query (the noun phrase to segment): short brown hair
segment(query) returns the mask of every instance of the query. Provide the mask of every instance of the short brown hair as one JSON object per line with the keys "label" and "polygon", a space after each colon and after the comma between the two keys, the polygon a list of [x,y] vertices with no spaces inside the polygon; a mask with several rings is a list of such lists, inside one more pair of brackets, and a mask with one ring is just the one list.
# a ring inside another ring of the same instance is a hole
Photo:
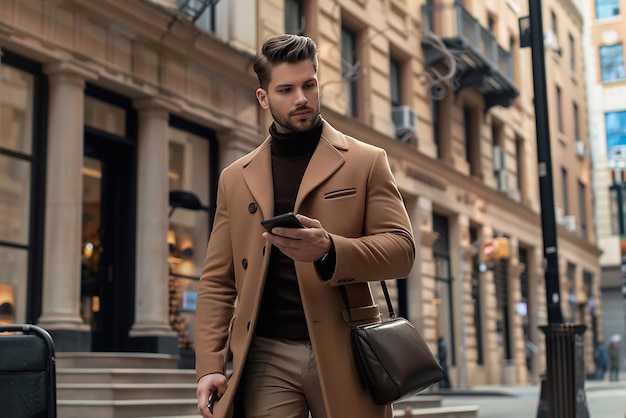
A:
{"label": "short brown hair", "polygon": [[274,66],[283,63],[296,63],[305,60],[311,60],[316,74],[318,69],[317,46],[311,38],[304,36],[289,34],[271,37],[264,43],[260,52],[256,54],[254,61],[254,70],[258,77],[261,88],[266,89],[271,81],[271,73]]}

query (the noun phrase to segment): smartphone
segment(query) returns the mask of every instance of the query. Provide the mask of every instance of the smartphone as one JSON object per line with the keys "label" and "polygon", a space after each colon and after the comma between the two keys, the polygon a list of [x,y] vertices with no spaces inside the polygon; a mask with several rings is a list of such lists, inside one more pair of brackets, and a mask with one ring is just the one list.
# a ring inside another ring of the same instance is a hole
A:
{"label": "smartphone", "polygon": [[214,391],[213,391],[209,397],[208,406],[210,412],[213,413],[214,406],[217,401],[218,401],[218,391],[216,390]]}
{"label": "smartphone", "polygon": [[284,214],[283,214],[266,219],[261,221],[262,226],[269,232],[271,233],[272,229],[276,227],[295,228],[305,228],[296,217],[294,213],[289,212]]}

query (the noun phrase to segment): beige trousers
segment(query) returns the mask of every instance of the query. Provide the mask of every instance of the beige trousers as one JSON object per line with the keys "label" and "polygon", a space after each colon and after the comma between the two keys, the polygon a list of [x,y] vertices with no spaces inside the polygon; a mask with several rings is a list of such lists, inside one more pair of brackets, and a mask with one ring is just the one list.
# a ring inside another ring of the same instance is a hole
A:
{"label": "beige trousers", "polygon": [[314,418],[326,418],[326,414],[318,375],[312,347],[310,341],[273,339],[259,337],[255,337],[252,342],[245,368],[244,395],[243,404],[246,418],[306,418],[310,416]]}

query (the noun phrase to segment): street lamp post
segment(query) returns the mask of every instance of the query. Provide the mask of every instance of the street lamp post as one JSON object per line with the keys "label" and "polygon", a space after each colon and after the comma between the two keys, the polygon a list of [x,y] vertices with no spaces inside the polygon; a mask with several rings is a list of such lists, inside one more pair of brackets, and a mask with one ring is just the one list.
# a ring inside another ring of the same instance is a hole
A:
{"label": "street lamp post", "polygon": [[547,389],[540,392],[547,395],[547,412],[540,400],[537,417],[564,418],[588,418],[584,388],[584,365],[583,358],[584,348],[582,336],[585,329],[585,325],[564,324],[561,307],[560,280],[558,261],[557,230],[554,200],[546,79],[542,9],[540,0],[529,0],[529,17],[520,19],[520,47],[530,46],[532,51],[532,61],[538,166],[546,296],[547,301],[548,325],[540,327],[546,337],[546,363],[545,384]]}

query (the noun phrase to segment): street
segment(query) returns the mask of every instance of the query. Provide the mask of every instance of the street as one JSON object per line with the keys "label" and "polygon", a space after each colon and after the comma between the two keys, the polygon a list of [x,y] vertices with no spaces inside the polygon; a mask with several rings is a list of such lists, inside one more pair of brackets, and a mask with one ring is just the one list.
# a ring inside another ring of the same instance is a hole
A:
{"label": "street", "polygon": [[[539,390],[539,386],[521,386],[501,387],[501,394],[485,392],[485,395],[458,396],[447,395],[443,397],[442,406],[479,405],[479,418],[535,418],[537,411],[537,405]],[[590,418],[624,418],[626,414],[626,381],[616,383],[604,382],[586,382],[585,389]]]}

